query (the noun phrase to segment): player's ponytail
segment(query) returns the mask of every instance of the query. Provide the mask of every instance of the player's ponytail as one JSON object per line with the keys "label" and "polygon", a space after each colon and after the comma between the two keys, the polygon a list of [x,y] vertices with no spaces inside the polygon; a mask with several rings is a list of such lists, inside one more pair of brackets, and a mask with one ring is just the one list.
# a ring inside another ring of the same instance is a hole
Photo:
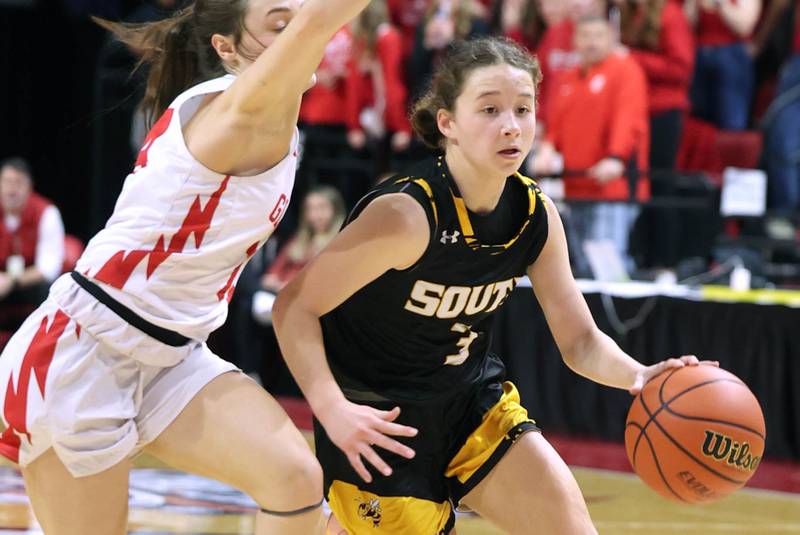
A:
{"label": "player's ponytail", "polygon": [[149,122],[156,120],[179,94],[197,83],[224,75],[226,71],[217,52],[211,44],[211,37],[216,34],[232,36],[235,46],[240,43],[249,0],[197,0],[165,20],[141,24],[116,23],[94,17],[95,22],[112,33],[121,41],[130,47],[141,58],[137,68],[144,64],[149,64],[150,68],[144,99],[141,105]]}
{"label": "player's ponytail", "polygon": [[436,116],[439,109],[444,108],[443,104],[436,94],[429,90],[414,106],[411,116],[412,127],[422,141],[428,146],[435,149],[439,149],[443,148],[441,144],[443,140],[443,136],[439,129]]}
{"label": "player's ponytail", "polygon": [[110,31],[140,57],[137,69],[144,64],[149,64],[149,73],[144,97],[141,105],[149,124],[159,117],[166,109],[175,97],[189,87],[203,79],[192,21],[195,6],[191,5],[164,20],[149,23],[137,24],[117,23],[98,18],[92,18],[96,23]]}

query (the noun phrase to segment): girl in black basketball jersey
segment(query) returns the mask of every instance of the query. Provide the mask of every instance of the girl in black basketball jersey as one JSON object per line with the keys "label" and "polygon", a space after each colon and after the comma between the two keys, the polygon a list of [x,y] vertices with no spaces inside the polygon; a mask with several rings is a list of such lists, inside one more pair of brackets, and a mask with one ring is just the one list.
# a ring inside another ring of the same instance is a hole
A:
{"label": "girl in black basketball jersey", "polygon": [[316,429],[317,453],[324,470],[326,496],[339,522],[350,534],[449,534],[455,522],[452,506],[465,505],[510,533],[583,534],[596,533],[577,484],[566,465],[529,419],[513,384],[503,381],[504,367],[489,351],[489,320],[514,287],[516,278],[527,273],[567,366],[598,383],[638,392],[646,381],[667,368],[698,364],[692,355],[646,367],[631,358],[597,328],[570,271],[563,228],[556,209],[531,181],[516,172],[533,144],[535,95],[540,76],[538,63],[518,47],[501,39],[483,39],[455,45],[436,73],[430,91],[415,107],[413,123],[420,136],[444,155],[420,166],[410,174],[388,180],[360,201],[340,235],[283,290],[273,308],[275,325],[285,358],[320,422]]}
{"label": "girl in black basketball jersey", "polygon": [[244,264],[274,231],[290,199],[297,156],[297,120],[302,94],[310,85],[330,38],[368,4],[369,0],[194,0],[168,20],[131,26],[99,21],[148,61],[150,74],[142,107],[156,122],[106,226],[89,244],[76,269],[53,284],[49,298],[5,345],[0,361],[3,430],[0,436],[0,454],[19,464],[35,515],[47,535],[120,535],[127,532],[130,460],[142,450],[180,470],[214,478],[243,490],[258,504],[253,531],[259,535],[312,535],[324,532],[326,519],[322,511],[322,471],[307,443],[280,405],[258,385],[209,350],[205,338],[225,320],[227,304]]}

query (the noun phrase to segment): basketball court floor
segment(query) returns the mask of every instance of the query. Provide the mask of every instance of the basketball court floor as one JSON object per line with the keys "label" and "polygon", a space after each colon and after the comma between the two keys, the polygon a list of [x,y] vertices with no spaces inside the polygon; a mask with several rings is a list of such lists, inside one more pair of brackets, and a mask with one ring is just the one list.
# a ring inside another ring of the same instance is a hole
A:
{"label": "basketball court floor", "polygon": [[[687,506],[665,500],[647,487],[629,471],[623,445],[555,436],[548,438],[572,467],[589,506],[590,512],[600,533],[611,535],[659,535],[666,534],[707,535],[722,534],[745,535],[800,534],[800,464],[765,460],[748,487],[714,504],[703,506]],[[131,478],[129,533],[139,535],[170,534],[252,534],[255,505],[245,496],[227,486],[205,479],[174,471],[145,455],[137,459]],[[16,468],[8,463],[0,463],[0,534],[42,534],[29,507],[22,480]],[[460,515],[457,524],[458,535],[498,535],[503,533],[474,515]],[[310,418],[302,404],[290,401],[283,404],[301,429],[309,429]],[[531,535],[541,535],[532,526]]]}

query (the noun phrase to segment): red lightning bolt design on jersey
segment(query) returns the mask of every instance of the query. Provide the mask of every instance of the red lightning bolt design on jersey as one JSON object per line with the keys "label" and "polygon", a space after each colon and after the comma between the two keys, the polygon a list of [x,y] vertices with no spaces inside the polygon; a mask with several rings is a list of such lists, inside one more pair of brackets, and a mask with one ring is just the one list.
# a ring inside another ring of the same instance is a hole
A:
{"label": "red lightning bolt design on jersey", "polygon": [[166,132],[168,128],[174,112],[173,108],[168,108],[150,130],[145,138],[143,145],[137,157],[135,164],[134,171],[136,171],[147,166],[149,149],[155,140]]}
{"label": "red lightning bolt design on jersey", "polygon": [[148,280],[158,267],[162,263],[174,253],[182,253],[190,235],[194,234],[195,247],[199,249],[201,245],[205,234],[211,225],[211,221],[229,182],[230,176],[226,176],[219,187],[211,196],[205,207],[201,206],[199,194],[194,200],[180,228],[172,237],[168,247],[165,247],[165,241],[163,233],[151,250],[137,250],[129,252],[119,251],[107,261],[93,278],[119,289],[123,287],[130,277],[134,270],[144,258],[149,256],[146,273]]}
{"label": "red lightning bolt design on jersey", "polygon": [[21,365],[17,382],[17,390],[14,389],[13,377],[9,378],[3,407],[4,415],[8,427],[0,438],[0,452],[18,463],[19,449],[21,442],[20,435],[25,435],[30,439],[27,427],[27,404],[30,379],[33,372],[43,398],[44,398],[47,375],[54,355],[57,341],[63,333],[70,319],[66,314],[59,310],[55,314],[49,329],[47,328],[48,318],[43,319],[25,354]]}
{"label": "red lightning bolt design on jersey", "polygon": [[234,280],[245,263],[254,255],[258,248],[260,242],[255,242],[250,246],[246,252],[246,261],[238,265],[233,271],[224,287],[217,292],[217,296],[220,301],[225,297],[229,303],[232,299],[235,288],[233,284]]}

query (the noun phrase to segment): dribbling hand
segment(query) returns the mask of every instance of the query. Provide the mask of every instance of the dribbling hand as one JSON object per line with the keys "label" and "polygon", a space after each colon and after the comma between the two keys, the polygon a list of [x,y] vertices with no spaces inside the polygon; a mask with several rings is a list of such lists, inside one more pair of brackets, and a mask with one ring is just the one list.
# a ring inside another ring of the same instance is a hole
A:
{"label": "dribbling hand", "polygon": [[414,450],[391,438],[390,435],[397,436],[412,437],[417,435],[417,429],[407,426],[394,423],[400,413],[400,409],[396,407],[390,411],[382,411],[369,406],[356,404],[348,401],[343,402],[327,411],[325,422],[320,416],[320,421],[332,442],[345,453],[350,463],[361,478],[369,484],[372,480],[372,476],[365,466],[363,460],[364,458],[386,477],[392,474],[391,468],[376,452],[372,446],[377,446],[407,458],[413,458],[415,454]]}
{"label": "dribbling hand", "polygon": [[678,368],[686,366],[707,365],[718,367],[719,365],[718,361],[699,361],[695,355],[685,355],[677,358],[671,358],[650,366],[644,368],[636,375],[633,386],[628,391],[633,395],[638,394],[647,382],[666,370],[673,368]]}

